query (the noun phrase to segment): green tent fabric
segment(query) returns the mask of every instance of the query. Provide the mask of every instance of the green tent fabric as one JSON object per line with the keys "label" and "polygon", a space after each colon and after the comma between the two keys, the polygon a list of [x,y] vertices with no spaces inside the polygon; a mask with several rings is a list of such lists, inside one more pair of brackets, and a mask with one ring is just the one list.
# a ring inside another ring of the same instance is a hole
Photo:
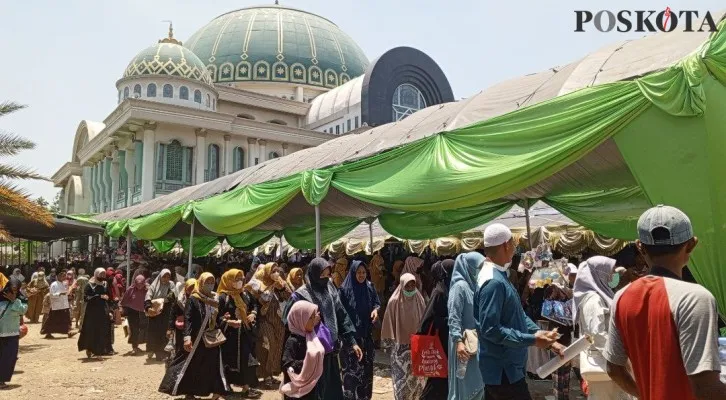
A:
{"label": "green tent fabric", "polygon": [[128,228],[128,220],[121,220],[117,221],[111,221],[106,223],[105,231],[106,235],[110,237],[117,238],[125,235]]}
{"label": "green tent fabric", "polygon": [[[649,81],[660,80],[665,81],[674,80],[673,76],[685,75],[688,86],[681,85],[678,95],[666,87],[650,85],[649,97],[655,98],[656,105],[662,97],[667,104],[688,103],[694,92],[703,98],[702,112],[690,117],[679,117],[680,113],[669,107],[652,108],[640,116],[615,136],[616,143],[629,167],[649,200],[653,204],[668,204],[682,209],[691,219],[699,243],[694,252],[689,266],[697,280],[716,295],[720,311],[726,310],[726,279],[722,265],[726,259],[726,191],[723,176],[726,166],[726,134],[726,114],[723,109],[726,98],[726,34],[723,21],[720,26],[722,30],[703,46],[703,50],[675,67],[647,77]],[[677,97],[673,101],[667,97]]]}
{"label": "green tent fabric", "polygon": [[301,180],[301,189],[304,196],[308,203],[314,206],[320,204],[327,194],[328,192],[333,175],[333,172],[329,170],[313,170],[311,171],[304,171]]}
{"label": "green tent fabric", "polygon": [[204,227],[213,232],[225,235],[231,235],[250,230],[262,223],[279,211],[300,192],[301,180],[300,173],[281,180],[242,187],[192,204],[193,215]]}
{"label": "green tent fabric", "polygon": [[[211,250],[219,243],[219,239],[216,237],[194,237],[193,242],[193,249],[192,249],[194,257],[202,257],[208,255]],[[188,253],[189,249],[189,237],[180,239],[183,250]]]}
{"label": "green tent fabric", "polygon": [[590,152],[650,106],[634,82],[619,82],[585,89],[467,127],[433,136],[378,155],[336,167],[331,184],[337,189],[354,198],[389,209],[411,211],[431,211],[469,207],[495,200],[519,191],[546,178]]}
{"label": "green tent fabric", "polygon": [[514,205],[514,201],[496,200],[479,206],[453,210],[431,211],[391,212],[381,214],[378,219],[382,227],[393,236],[404,239],[421,240],[431,239],[458,234],[486,223],[494,219],[510,209]]}
{"label": "green tent fabric", "polygon": [[637,235],[637,222],[640,215],[652,206],[639,186],[583,192],[569,193],[558,195],[549,195],[542,199],[546,203],[577,223],[586,227],[603,236],[625,240],[635,240]]}
{"label": "green tent fabric", "polygon": [[233,235],[226,236],[227,243],[235,249],[247,251],[252,250],[265,243],[274,236],[275,232],[273,231],[251,230],[249,231]]}
{"label": "green tent fabric", "polygon": [[154,241],[151,241],[152,245],[157,252],[160,253],[166,253],[172,250],[176,244],[178,242],[175,240],[158,240]]}
{"label": "green tent fabric", "polygon": [[[363,221],[359,219],[351,217],[327,217],[323,216],[321,219],[321,247],[325,247],[334,241],[339,239],[351,231]],[[293,226],[286,227],[283,232],[286,241],[293,247],[299,249],[314,249],[316,244],[315,239],[315,222],[314,217],[300,219],[302,220]]]}
{"label": "green tent fabric", "polygon": [[127,220],[113,221],[106,224],[106,234],[110,237],[118,237],[126,235],[128,229],[132,234],[136,238],[144,240],[155,240],[161,238],[173,228],[176,224],[182,220],[182,216],[187,206],[185,203],[156,213],[141,217]]}

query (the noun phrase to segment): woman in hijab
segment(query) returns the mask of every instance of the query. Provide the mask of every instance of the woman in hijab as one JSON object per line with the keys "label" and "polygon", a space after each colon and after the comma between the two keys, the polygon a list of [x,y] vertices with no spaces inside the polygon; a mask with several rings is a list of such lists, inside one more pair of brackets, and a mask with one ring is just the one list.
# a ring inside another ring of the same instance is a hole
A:
{"label": "woman in hijab", "polygon": [[380,307],[380,302],[375,289],[368,278],[369,273],[363,261],[354,260],[348,273],[340,288],[340,299],[356,329],[355,339],[358,345],[363,351],[363,359],[361,363],[352,348],[344,346],[340,357],[343,370],[343,386],[345,399],[362,400],[368,400],[372,399],[373,381],[373,364],[375,356],[375,351],[372,334],[374,325],[378,320],[378,315]]}
{"label": "woman in hijab", "polygon": [[141,351],[138,346],[146,341],[145,335],[146,325],[146,319],[144,306],[146,294],[148,289],[143,276],[139,275],[134,280],[134,284],[127,289],[121,301],[121,305],[127,318],[130,332],[128,341],[132,346],[132,350],[133,354],[139,354]]}
{"label": "woman in hijab", "polygon": [[86,308],[78,341],[78,351],[85,351],[88,358],[105,355],[113,352],[111,345],[111,337],[113,334],[113,327],[110,322],[112,317],[111,309],[109,305],[109,297],[107,293],[105,271],[103,268],[99,268],[94,271],[94,275],[89,281],[84,293],[84,301]]}
{"label": "woman in hijab", "polygon": [[392,275],[394,279],[395,284],[394,287],[397,287],[404,266],[404,262],[401,260],[397,260],[393,263],[392,270]]}
{"label": "woman in hijab", "polygon": [[[196,279],[192,278],[186,281],[182,286],[176,301],[173,304],[171,313],[171,317],[169,320],[169,331],[173,333],[174,351],[168,360],[172,364],[182,362],[188,353],[184,349],[184,315],[186,303],[188,299],[191,295],[196,285]],[[183,360],[176,360],[180,358]]]}
{"label": "woman in hijab", "polygon": [[[432,278],[435,286],[432,290],[431,297],[425,309],[421,323],[417,333],[421,335],[426,335],[437,334],[440,342],[448,358],[449,356],[448,348],[449,336],[448,316],[449,312],[447,306],[449,289],[454,265],[454,260],[449,259],[437,262],[431,267]],[[448,378],[428,378],[421,396],[421,400],[435,400],[446,399],[448,392]]]}
{"label": "woman in hijab", "polygon": [[[484,399],[484,384],[480,371],[477,357],[471,357],[467,352],[463,343],[465,330],[476,329],[476,321],[474,313],[474,296],[477,286],[477,279],[480,268],[485,260],[484,256],[477,252],[459,254],[455,262],[450,285],[449,298],[447,303],[449,322],[448,355],[448,374],[449,378],[448,395],[448,400]],[[467,362],[466,374],[462,380],[456,377],[457,364],[461,362]]]}
{"label": "woman in hijab", "polygon": [[8,388],[7,382],[9,382],[14,372],[16,363],[18,356],[20,332],[20,320],[27,309],[27,305],[22,302],[20,298],[20,294],[21,282],[12,275],[0,292],[0,390]]}
{"label": "woman in hijab", "polygon": [[109,292],[110,299],[115,302],[119,301],[122,293],[118,291],[119,286],[116,277],[116,273],[113,268],[109,267],[106,271],[106,276],[107,288]]}
{"label": "woman in hijab", "polygon": [[355,339],[356,330],[347,313],[341,301],[337,290],[330,280],[331,268],[327,260],[319,257],[312,260],[308,266],[304,285],[297,289],[287,304],[284,314],[284,323],[288,324],[288,316],[292,307],[297,301],[304,300],[316,305],[320,311],[322,322],[325,329],[318,329],[317,334],[325,346],[325,355],[323,361],[323,372],[316,386],[316,399],[343,399],[343,393],[338,358],[338,353],[341,347],[341,341],[355,352],[359,361],[362,360],[362,352]]}
{"label": "woman in hijab", "polygon": [[29,282],[26,288],[26,292],[28,297],[28,307],[26,316],[30,321],[30,323],[37,323],[41,314],[44,296],[49,293],[49,286],[46,280],[45,273],[41,271],[36,273],[34,278]]}
{"label": "woman in hijab", "polygon": [[71,320],[70,305],[68,297],[68,288],[64,280],[59,279],[52,283],[50,287],[51,308],[47,318],[44,318],[40,333],[44,335],[46,339],[53,339],[52,333],[67,335],[71,339],[77,332],[71,330]]}
{"label": "woman in hijab", "polygon": [[222,325],[227,340],[222,346],[222,357],[225,374],[229,384],[242,387],[241,395],[245,398],[256,399],[262,397],[262,392],[249,387],[257,383],[256,367],[257,363],[253,355],[256,331],[255,327],[258,310],[257,302],[244,288],[245,273],[238,269],[231,269],[223,274],[217,290],[219,297],[219,311],[227,319]]}
{"label": "woman in hijab", "polygon": [[[618,285],[615,269],[616,260],[602,256],[593,256],[580,265],[574,287],[574,303],[573,318],[579,325],[580,335],[589,335],[595,340],[587,352],[587,359],[602,367],[605,363],[602,355],[608,336],[610,308],[614,295],[613,288]],[[589,393],[588,399],[629,399],[630,397],[619,388],[617,384],[610,379],[604,370],[600,379],[588,381]],[[583,369],[582,362],[579,368]],[[583,376],[586,380],[588,376]]]}
{"label": "woman in hijab", "polygon": [[424,260],[420,258],[414,256],[410,256],[406,258],[402,273],[407,273],[411,274],[415,277],[418,290],[420,294],[426,298],[426,294],[423,290],[423,285],[419,269],[424,265]]}
{"label": "woman in hijab", "polygon": [[147,345],[146,348],[149,360],[156,355],[156,361],[163,361],[168,355],[164,350],[168,342],[167,335],[167,331],[172,305],[176,300],[173,289],[174,285],[171,281],[171,272],[167,269],[163,269],[149,287],[145,296],[144,309],[148,317],[148,325],[146,341]]}
{"label": "woman in hijab", "polygon": [[288,288],[282,276],[283,270],[275,263],[269,263],[259,266],[253,280],[245,287],[255,298],[259,304],[259,319],[257,323],[259,331],[259,339],[256,344],[256,356],[260,364],[257,371],[258,377],[264,379],[264,389],[276,389],[281,383],[273,377],[281,373],[280,361],[285,331],[282,321],[283,304],[289,299],[292,293]]}
{"label": "woman in hijab", "polygon": [[85,313],[86,305],[84,298],[85,289],[88,283],[89,279],[84,270],[80,268],[78,277],[70,290],[73,294],[73,317],[76,322],[75,324],[76,328],[82,327],[83,317]]}
{"label": "woman in hijab", "polygon": [[333,271],[332,276],[332,280],[336,288],[340,288],[342,284],[348,273],[348,260],[344,257],[340,257],[336,262]]}
{"label": "woman in hijab", "polygon": [[12,276],[10,277],[17,279],[22,285],[25,281],[25,277],[21,274],[21,270],[19,268],[15,268],[13,271]]}
{"label": "woman in hijab", "polygon": [[207,396],[213,394],[212,399],[222,399],[221,394],[230,390],[222,369],[221,346],[208,347],[204,341],[203,337],[206,332],[214,331],[222,327],[225,320],[220,312],[218,298],[214,292],[215,278],[211,273],[202,273],[196,283],[191,295],[187,301],[185,307],[184,340],[184,350],[189,354],[184,358],[175,358],[167,370],[159,388],[160,392],[173,396],[185,395],[187,398]]}
{"label": "woman in hijab", "polygon": [[280,389],[284,400],[298,399],[309,400],[325,399],[321,394],[324,390],[324,380],[321,384],[321,378],[324,373],[324,367],[325,347],[315,331],[320,331],[320,313],[317,305],[301,299],[291,307],[288,317],[288,325],[290,333],[285,343],[282,361],[284,372],[284,383]]}
{"label": "woman in hijab", "polygon": [[294,268],[288,273],[287,280],[288,286],[292,292],[293,292],[303,285],[303,270],[300,268]]}
{"label": "woman in hijab", "polygon": [[411,356],[410,337],[417,331],[425,310],[425,300],[417,288],[415,276],[409,273],[402,273],[398,287],[389,300],[386,312],[383,320],[382,339],[391,345],[391,375],[393,383],[394,395],[395,400],[416,400],[420,398],[424,385],[424,379],[413,375],[411,367]]}
{"label": "woman in hijab", "polygon": [[[372,258],[369,265],[370,280],[374,287],[381,304],[379,311],[380,316],[384,315],[385,311],[386,297],[386,290],[387,271],[386,271],[383,257],[377,252]],[[380,342],[381,330],[381,324],[374,324],[373,339],[377,346]]]}

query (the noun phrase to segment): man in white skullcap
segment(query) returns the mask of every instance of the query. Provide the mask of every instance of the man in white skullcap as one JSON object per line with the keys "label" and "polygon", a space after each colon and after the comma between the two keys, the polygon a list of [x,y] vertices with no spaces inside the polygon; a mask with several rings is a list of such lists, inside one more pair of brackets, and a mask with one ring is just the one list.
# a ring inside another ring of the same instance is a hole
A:
{"label": "man in white skullcap", "polygon": [[543,331],[524,313],[518,293],[509,281],[506,272],[509,267],[516,248],[511,231],[503,224],[492,224],[484,230],[484,243],[486,258],[478,277],[478,288],[475,294],[474,304],[478,327],[480,369],[485,386],[485,398],[493,400],[531,400],[525,377],[525,370],[528,347],[550,348],[560,355],[564,347],[557,342],[557,331]]}

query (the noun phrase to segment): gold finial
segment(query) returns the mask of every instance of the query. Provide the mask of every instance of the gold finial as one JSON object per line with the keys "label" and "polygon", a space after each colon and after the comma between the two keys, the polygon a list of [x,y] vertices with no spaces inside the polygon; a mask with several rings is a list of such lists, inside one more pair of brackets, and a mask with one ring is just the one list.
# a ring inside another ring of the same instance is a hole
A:
{"label": "gold finial", "polygon": [[162,21],[163,22],[168,22],[169,24],[168,38],[161,39],[160,38],[159,43],[170,43],[175,44],[182,45],[182,42],[177,40],[173,37],[173,26],[172,21],[168,20]]}

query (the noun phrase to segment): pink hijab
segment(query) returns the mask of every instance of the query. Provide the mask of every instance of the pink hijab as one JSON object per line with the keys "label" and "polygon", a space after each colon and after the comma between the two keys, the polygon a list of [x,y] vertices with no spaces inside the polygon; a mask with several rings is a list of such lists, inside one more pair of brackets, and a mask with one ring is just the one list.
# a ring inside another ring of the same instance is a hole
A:
{"label": "pink hijab", "polygon": [[281,386],[280,390],[284,395],[294,398],[299,398],[305,396],[313,390],[322,374],[325,350],[322,344],[314,332],[306,332],[305,326],[313,314],[318,310],[318,306],[307,301],[301,300],[294,303],[289,312],[288,317],[288,329],[294,334],[305,337],[307,342],[307,350],[300,373],[296,374],[292,368],[288,369],[289,382]]}

